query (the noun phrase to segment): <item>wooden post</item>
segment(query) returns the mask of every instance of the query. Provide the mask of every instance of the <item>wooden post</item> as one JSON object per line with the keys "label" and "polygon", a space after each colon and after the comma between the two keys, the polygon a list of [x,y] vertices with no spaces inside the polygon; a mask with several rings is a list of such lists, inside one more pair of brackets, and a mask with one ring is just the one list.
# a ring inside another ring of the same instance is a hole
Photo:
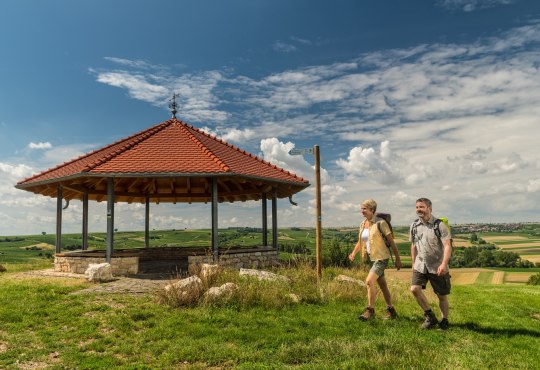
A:
{"label": "wooden post", "polygon": [[110,176],[107,181],[107,238],[106,261],[110,264],[113,251],[114,237],[114,179]]}
{"label": "wooden post", "polygon": [[267,245],[268,247],[268,235],[267,210],[267,193],[263,193],[261,201],[262,201],[262,245],[266,247]]}
{"label": "wooden post", "polygon": [[321,197],[320,170],[320,158],[319,145],[314,145],[315,169],[316,193],[316,260],[316,265],[317,275],[320,279],[322,275],[322,230]]}
{"label": "wooden post", "polygon": [[149,216],[150,212],[149,211],[150,207],[150,203],[149,196],[146,196],[145,209],[145,247],[148,248],[150,247],[149,240]]}
{"label": "wooden post", "polygon": [[277,189],[278,188],[274,187],[272,193],[272,247],[277,251],[279,246],[278,243],[278,232],[277,211]]}
{"label": "wooden post", "polygon": [[219,254],[218,237],[218,187],[217,178],[213,176],[212,181],[212,241],[213,255],[214,263],[218,263]]}
{"label": "wooden post", "polygon": [[82,225],[82,249],[87,251],[88,247],[88,190],[84,190],[83,197],[83,204]]}
{"label": "wooden post", "polygon": [[56,254],[61,252],[62,232],[62,202],[63,198],[62,187],[59,183],[57,186],[57,203],[56,226],[56,243],[55,250]]}

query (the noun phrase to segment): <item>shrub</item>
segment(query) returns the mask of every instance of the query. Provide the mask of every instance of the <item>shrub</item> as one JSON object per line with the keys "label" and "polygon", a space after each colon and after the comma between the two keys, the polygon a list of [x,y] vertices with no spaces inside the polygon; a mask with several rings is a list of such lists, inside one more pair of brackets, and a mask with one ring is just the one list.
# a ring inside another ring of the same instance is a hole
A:
{"label": "shrub", "polygon": [[[188,297],[177,292],[169,290],[169,292],[162,291],[158,293],[156,298],[159,303],[175,307],[212,306],[227,306],[239,309],[258,306],[266,308],[280,308],[300,303],[307,304],[325,304],[330,301],[355,302],[365,298],[366,292],[365,288],[348,284],[338,283],[334,280],[335,276],[345,274],[357,279],[364,279],[366,274],[364,271],[332,267],[325,270],[322,278],[318,279],[311,260],[303,256],[295,259],[294,263],[287,267],[268,269],[273,272],[287,277],[289,281],[261,281],[254,277],[239,276],[238,270],[226,268],[221,269],[211,281],[201,276],[199,267],[191,269],[190,274],[198,275],[203,280],[202,291],[198,291]],[[219,300],[205,300],[203,293],[211,287],[219,287],[226,283],[234,283],[238,288],[225,299]]]}
{"label": "shrub", "polygon": [[0,265],[0,272],[4,272],[7,271],[5,267],[2,265]]}
{"label": "shrub", "polygon": [[528,285],[540,285],[540,273],[537,273],[537,274],[530,276],[527,282]]}
{"label": "shrub", "polygon": [[341,267],[348,267],[352,264],[348,257],[350,252],[348,247],[341,244],[337,239],[333,239],[330,243],[329,248],[329,261],[324,265],[331,265]]}

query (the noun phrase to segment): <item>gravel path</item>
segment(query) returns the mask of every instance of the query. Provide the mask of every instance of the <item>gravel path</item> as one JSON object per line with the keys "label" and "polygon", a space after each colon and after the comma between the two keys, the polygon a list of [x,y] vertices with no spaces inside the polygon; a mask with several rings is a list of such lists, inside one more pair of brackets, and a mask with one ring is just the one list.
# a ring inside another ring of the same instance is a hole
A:
{"label": "gravel path", "polygon": [[[127,277],[117,277],[114,281],[92,284],[87,288],[70,293],[73,294],[100,293],[107,293],[112,294],[117,293],[148,294],[163,289],[165,285],[169,284],[171,281],[175,280],[172,275],[166,274],[143,274]],[[56,272],[51,268],[46,270],[38,270],[25,272],[21,274],[32,276],[36,276],[79,279],[83,282],[87,281],[86,276],[79,274],[61,272]]]}

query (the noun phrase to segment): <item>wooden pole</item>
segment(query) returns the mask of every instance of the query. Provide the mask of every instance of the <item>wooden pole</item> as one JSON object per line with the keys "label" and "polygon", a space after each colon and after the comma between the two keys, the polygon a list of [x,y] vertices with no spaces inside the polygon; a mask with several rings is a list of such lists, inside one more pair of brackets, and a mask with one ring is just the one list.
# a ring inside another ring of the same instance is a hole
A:
{"label": "wooden pole", "polygon": [[149,240],[149,229],[150,203],[149,196],[146,196],[145,207],[145,248],[149,248],[150,247]]}
{"label": "wooden pole", "polygon": [[320,171],[320,158],[319,145],[314,145],[315,169],[316,193],[316,265],[317,275],[320,279],[322,275],[322,231],[321,196]]}
{"label": "wooden pole", "polygon": [[272,193],[272,247],[277,251],[279,246],[278,245],[278,232],[277,211],[277,188],[274,187]]}
{"label": "wooden pole", "polygon": [[110,263],[112,257],[114,238],[114,179],[110,176],[107,183],[107,241],[106,258],[106,262]]}
{"label": "wooden pole", "polygon": [[218,237],[218,185],[217,178],[213,176],[212,181],[212,241],[213,255],[214,263],[218,263],[219,254]]}
{"label": "wooden pole", "polygon": [[82,225],[82,249],[87,251],[88,247],[88,190],[84,190],[83,197],[83,204]]}
{"label": "wooden pole", "polygon": [[267,245],[268,247],[268,235],[267,210],[267,193],[263,193],[261,201],[262,201],[262,245],[266,247]]}
{"label": "wooden pole", "polygon": [[62,190],[63,190],[61,185],[57,185],[57,201],[56,234],[56,243],[55,250],[56,254],[61,252],[62,230],[62,205],[63,195]]}

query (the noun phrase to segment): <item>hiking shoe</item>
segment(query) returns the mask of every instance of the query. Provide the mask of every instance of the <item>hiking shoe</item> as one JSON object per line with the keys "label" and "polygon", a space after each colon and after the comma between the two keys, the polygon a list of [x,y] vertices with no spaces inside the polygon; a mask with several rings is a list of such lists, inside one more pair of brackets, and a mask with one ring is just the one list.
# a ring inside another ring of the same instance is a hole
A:
{"label": "hiking shoe", "polygon": [[432,312],[428,312],[430,313],[425,313],[425,319],[421,326],[421,329],[430,329],[437,325],[438,324],[438,320],[437,319]]}
{"label": "hiking shoe", "polygon": [[449,323],[447,318],[443,318],[439,323],[439,328],[442,330],[447,330],[449,327]]}
{"label": "hiking shoe", "polygon": [[386,313],[385,318],[387,320],[393,319],[396,319],[398,315],[397,316],[397,312],[394,307],[389,307],[386,309]]}
{"label": "hiking shoe", "polygon": [[367,307],[364,311],[358,318],[363,321],[366,321],[374,319],[375,315],[375,311],[374,308]]}

